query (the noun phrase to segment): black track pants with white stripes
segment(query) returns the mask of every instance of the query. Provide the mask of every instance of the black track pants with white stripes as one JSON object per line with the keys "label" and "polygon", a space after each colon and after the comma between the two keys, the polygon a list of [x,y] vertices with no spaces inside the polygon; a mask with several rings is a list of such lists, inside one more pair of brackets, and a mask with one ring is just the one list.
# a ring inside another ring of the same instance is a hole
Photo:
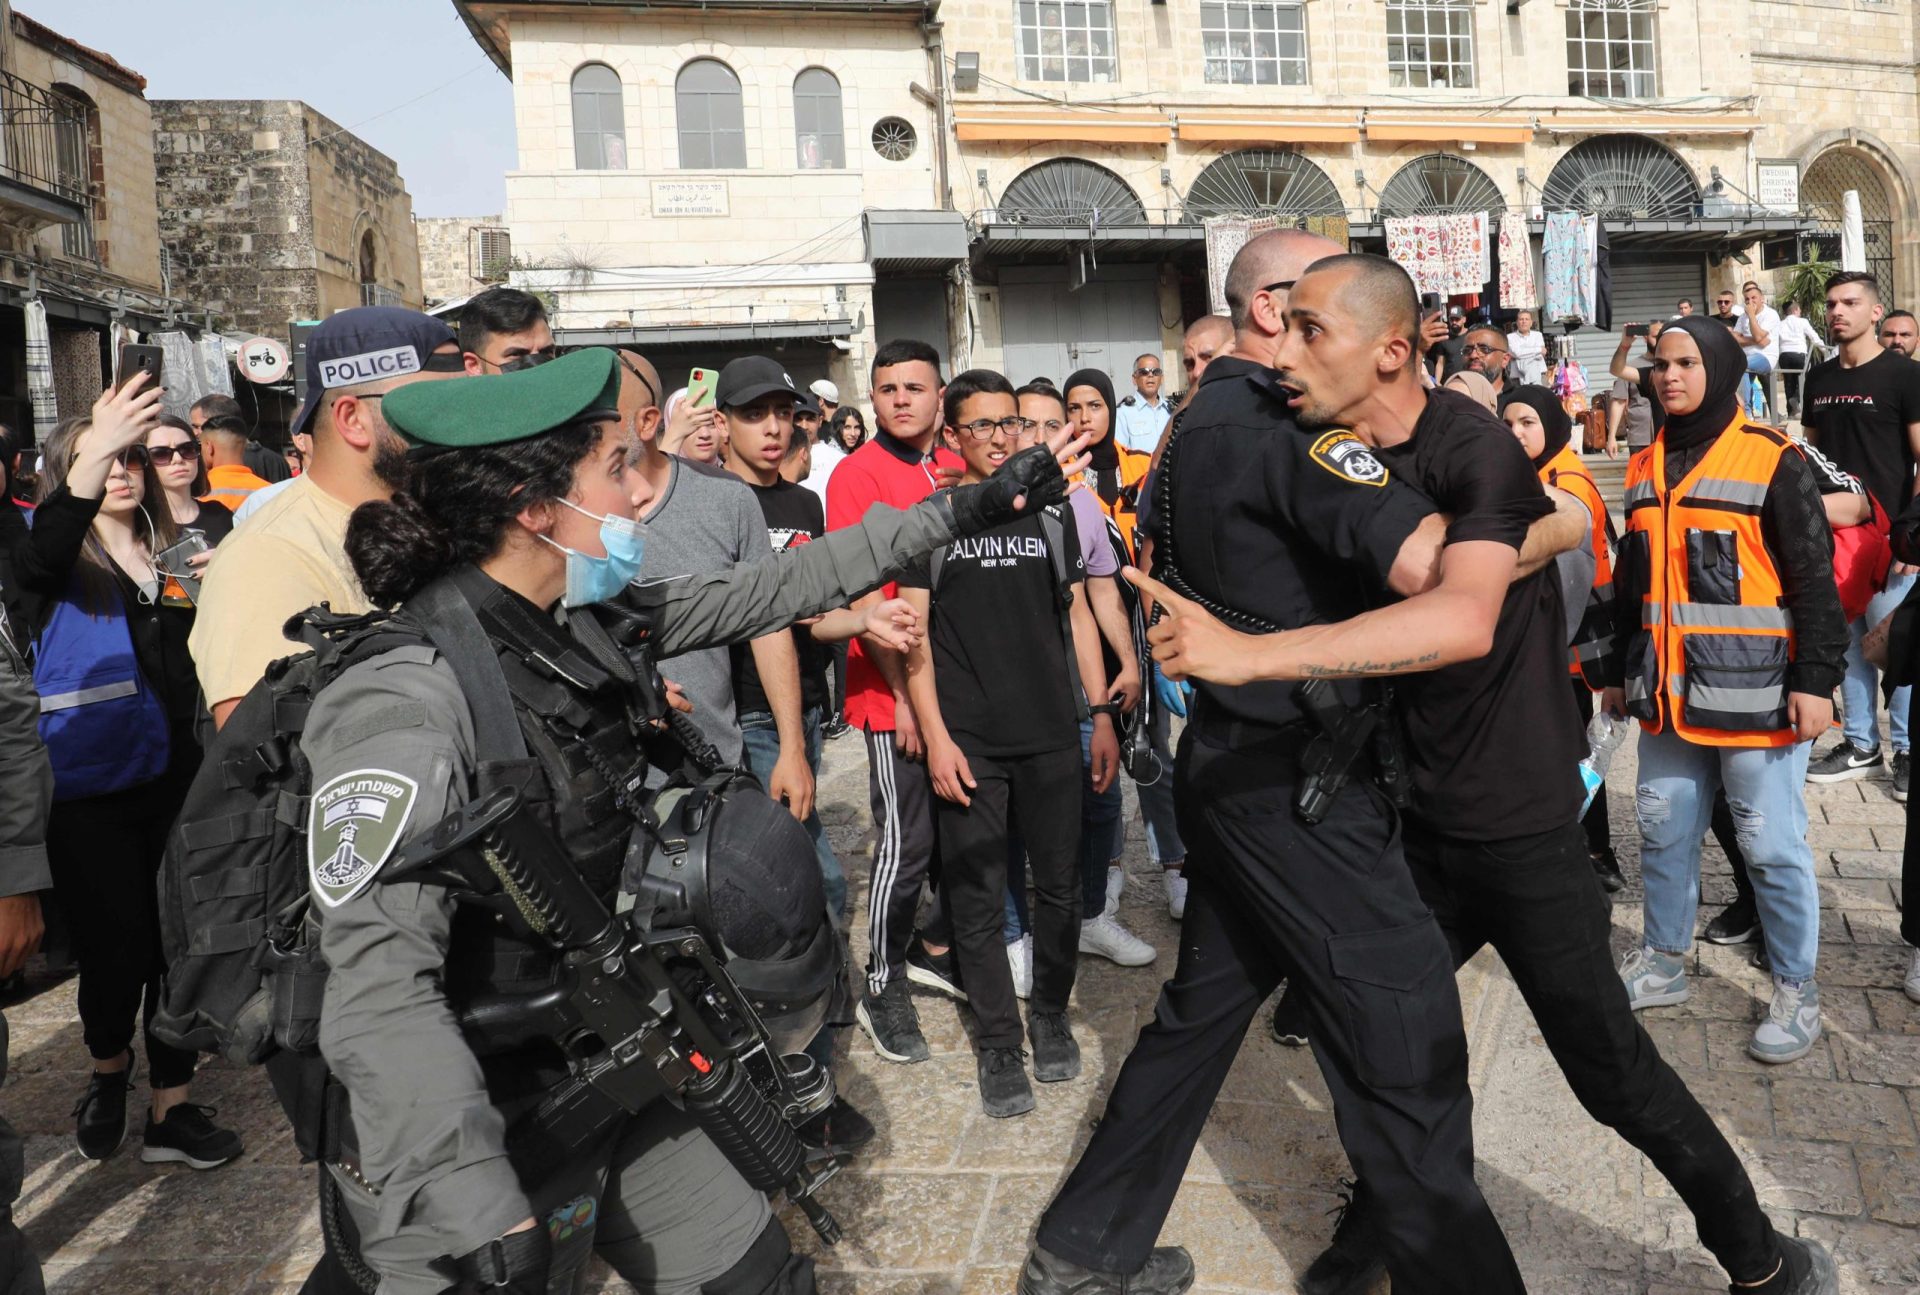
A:
{"label": "black track pants with white stripes", "polygon": [[[935,848],[931,786],[925,764],[905,758],[895,749],[893,732],[865,731],[870,777],[870,799],[875,828],[872,887],[869,899],[869,991],[878,995],[889,981],[904,974],[904,959],[913,934],[922,887],[928,879]],[[944,922],[932,916],[928,925],[944,927]]]}

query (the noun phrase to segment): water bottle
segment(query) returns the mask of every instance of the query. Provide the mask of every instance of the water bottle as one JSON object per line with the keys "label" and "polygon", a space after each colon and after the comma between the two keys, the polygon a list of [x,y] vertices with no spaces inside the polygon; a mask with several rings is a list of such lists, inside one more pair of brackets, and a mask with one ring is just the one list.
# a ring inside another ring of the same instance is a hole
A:
{"label": "water bottle", "polygon": [[1631,720],[1615,717],[1603,709],[1595,714],[1587,729],[1590,754],[1580,763],[1579,770],[1585,791],[1582,818],[1604,785],[1607,771],[1614,754],[1629,731]]}

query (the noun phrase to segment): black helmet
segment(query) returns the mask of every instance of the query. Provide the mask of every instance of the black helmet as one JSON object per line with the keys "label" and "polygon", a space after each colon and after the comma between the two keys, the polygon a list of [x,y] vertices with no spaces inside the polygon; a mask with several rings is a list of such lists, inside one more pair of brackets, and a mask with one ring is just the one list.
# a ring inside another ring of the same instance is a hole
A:
{"label": "black helmet", "polygon": [[721,775],[685,792],[665,792],[657,805],[665,847],[644,840],[645,859],[630,854],[622,886],[650,916],[649,927],[692,926],[702,932],[724,960],[726,970],[767,1027],[779,1055],[801,1052],[828,1021],[842,1013],[848,957],[843,937],[829,917],[815,848],[801,825],[747,776]]}

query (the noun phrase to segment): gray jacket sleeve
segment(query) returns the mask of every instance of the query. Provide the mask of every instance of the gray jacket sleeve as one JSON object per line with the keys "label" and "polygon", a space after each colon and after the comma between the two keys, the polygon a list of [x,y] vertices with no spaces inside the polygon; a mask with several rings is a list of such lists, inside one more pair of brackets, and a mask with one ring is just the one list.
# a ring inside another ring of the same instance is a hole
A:
{"label": "gray jacket sleeve", "polygon": [[887,582],[913,561],[955,537],[951,502],[943,492],[904,511],[876,502],[866,513],[860,526],[837,530],[789,552],[699,577],[665,580],[634,588],[628,597],[654,614],[653,641],[658,658],[669,658],[691,650],[743,642],[791,625],[795,620],[840,607]]}
{"label": "gray jacket sleeve", "polygon": [[[500,1235],[532,1212],[506,1154],[504,1118],[490,1100],[478,1062],[464,1040],[440,988],[455,905],[445,887],[373,879],[395,851],[466,801],[475,745],[469,710],[450,669],[424,646],[396,650],[350,669],[316,699],[302,743],[313,767],[315,821],[310,828],[310,884],[329,968],[319,1041],[326,1063],[349,1091],[363,1174],[379,1190],[377,1234],[365,1238],[370,1257],[390,1238],[430,1238],[435,1252],[457,1257]],[[330,784],[357,774],[413,789],[408,805],[387,800],[382,821],[363,817],[355,848],[364,846],[370,868],[339,869],[334,853],[341,831],[321,831]]]}
{"label": "gray jacket sleeve", "polygon": [[47,822],[53,795],[53,776],[48,757],[38,731],[39,700],[29,668],[6,632],[0,627],[0,898],[50,888],[52,884],[45,842]]}

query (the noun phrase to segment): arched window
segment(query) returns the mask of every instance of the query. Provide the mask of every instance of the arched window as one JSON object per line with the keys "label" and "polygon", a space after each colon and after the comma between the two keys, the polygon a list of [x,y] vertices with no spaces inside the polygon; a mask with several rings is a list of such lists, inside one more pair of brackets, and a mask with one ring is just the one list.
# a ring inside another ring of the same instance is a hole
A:
{"label": "arched window", "polygon": [[572,117],[576,168],[581,170],[626,169],[628,164],[624,133],[624,117],[621,80],[612,69],[602,64],[586,64],[574,74],[571,85]]}
{"label": "arched window", "polygon": [[845,154],[840,83],[832,73],[817,67],[803,70],[795,80],[793,88],[797,166],[802,169],[845,168]]}
{"label": "arched window", "polygon": [[360,280],[363,285],[378,284],[376,245],[372,231],[368,230],[362,234],[359,250],[359,268]]}
{"label": "arched window", "polygon": [[685,169],[711,169],[744,168],[746,164],[744,121],[740,80],[730,68],[717,60],[701,59],[689,63],[679,72],[675,88],[680,168]]}

